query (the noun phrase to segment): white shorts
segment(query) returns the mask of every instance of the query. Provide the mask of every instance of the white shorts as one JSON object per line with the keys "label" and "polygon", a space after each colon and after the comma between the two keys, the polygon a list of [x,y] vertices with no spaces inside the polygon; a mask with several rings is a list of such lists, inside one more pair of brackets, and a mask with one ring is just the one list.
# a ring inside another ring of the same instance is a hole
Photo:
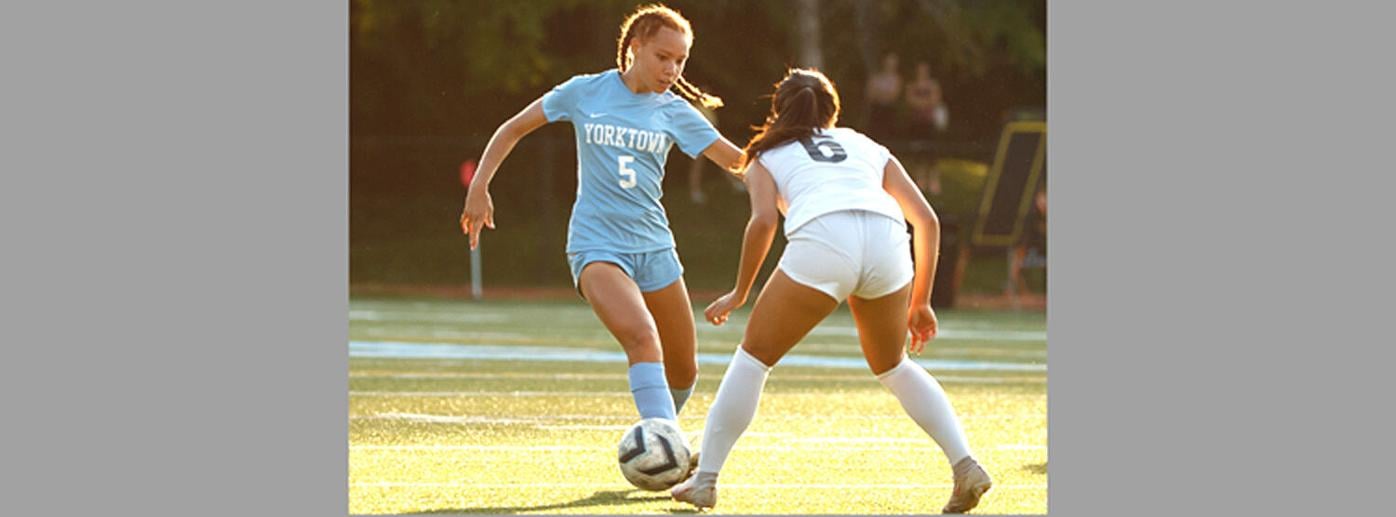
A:
{"label": "white shorts", "polygon": [[879,298],[904,287],[914,279],[914,272],[909,237],[905,223],[877,213],[859,210],[847,210],[821,215],[798,228],[788,238],[788,243],[778,265],[779,269],[796,282],[824,292],[839,302],[852,295],[867,299]]}

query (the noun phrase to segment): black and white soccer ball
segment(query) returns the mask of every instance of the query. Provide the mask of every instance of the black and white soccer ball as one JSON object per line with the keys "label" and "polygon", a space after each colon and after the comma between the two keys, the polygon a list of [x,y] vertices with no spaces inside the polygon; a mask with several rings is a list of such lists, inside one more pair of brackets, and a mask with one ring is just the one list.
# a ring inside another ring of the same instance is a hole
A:
{"label": "black and white soccer ball", "polygon": [[647,418],[637,423],[628,430],[619,443],[618,452],[619,467],[624,477],[635,486],[644,490],[657,491],[666,490],[684,480],[689,469],[690,451],[681,432],[671,421],[657,418]]}

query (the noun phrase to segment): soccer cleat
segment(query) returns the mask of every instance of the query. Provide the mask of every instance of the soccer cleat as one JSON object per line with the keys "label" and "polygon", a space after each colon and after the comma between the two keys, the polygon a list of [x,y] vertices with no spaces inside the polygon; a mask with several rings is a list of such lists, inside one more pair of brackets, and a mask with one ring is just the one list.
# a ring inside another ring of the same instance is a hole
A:
{"label": "soccer cleat", "polygon": [[982,495],[992,487],[992,480],[985,470],[971,457],[966,457],[958,462],[953,466],[954,478],[954,487],[950,499],[942,509],[942,513],[951,514],[964,513],[976,507]]}
{"label": "soccer cleat", "polygon": [[689,503],[700,509],[712,508],[716,501],[716,491],[715,482],[718,474],[700,471],[672,489],[671,495],[674,500]]}

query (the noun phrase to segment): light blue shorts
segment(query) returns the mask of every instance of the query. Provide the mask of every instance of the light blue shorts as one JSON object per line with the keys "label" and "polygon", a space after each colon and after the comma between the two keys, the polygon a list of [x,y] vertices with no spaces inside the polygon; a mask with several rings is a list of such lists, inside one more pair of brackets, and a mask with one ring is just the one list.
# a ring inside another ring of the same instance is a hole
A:
{"label": "light blue shorts", "polygon": [[575,286],[581,295],[579,283],[580,274],[587,265],[594,262],[605,262],[615,264],[634,280],[641,292],[651,292],[661,290],[679,280],[683,273],[683,267],[674,248],[640,253],[620,253],[602,250],[590,250],[567,254]]}

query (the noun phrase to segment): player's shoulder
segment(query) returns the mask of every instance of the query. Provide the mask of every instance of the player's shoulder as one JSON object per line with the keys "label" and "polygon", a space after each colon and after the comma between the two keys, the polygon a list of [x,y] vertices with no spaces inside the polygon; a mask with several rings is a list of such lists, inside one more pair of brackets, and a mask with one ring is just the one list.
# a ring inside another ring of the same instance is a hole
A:
{"label": "player's shoulder", "polygon": [[665,113],[671,116],[678,114],[698,114],[701,116],[696,107],[688,100],[672,91],[666,91],[657,95],[657,100],[658,108]]}
{"label": "player's shoulder", "polygon": [[616,69],[609,69],[607,70],[593,73],[579,74],[573,76],[562,83],[562,85],[571,88],[592,88],[602,84],[609,79],[610,75],[617,73]]}
{"label": "player's shoulder", "polygon": [[854,129],[846,127],[837,127],[826,130],[831,136],[848,146],[852,146],[861,149],[865,149],[870,152],[883,153],[887,152],[885,146],[868,136]]}
{"label": "player's shoulder", "polygon": [[852,128],[846,127],[836,127],[822,130],[821,131],[826,134],[837,139],[844,139],[856,141],[872,143],[877,144],[871,138]]}

